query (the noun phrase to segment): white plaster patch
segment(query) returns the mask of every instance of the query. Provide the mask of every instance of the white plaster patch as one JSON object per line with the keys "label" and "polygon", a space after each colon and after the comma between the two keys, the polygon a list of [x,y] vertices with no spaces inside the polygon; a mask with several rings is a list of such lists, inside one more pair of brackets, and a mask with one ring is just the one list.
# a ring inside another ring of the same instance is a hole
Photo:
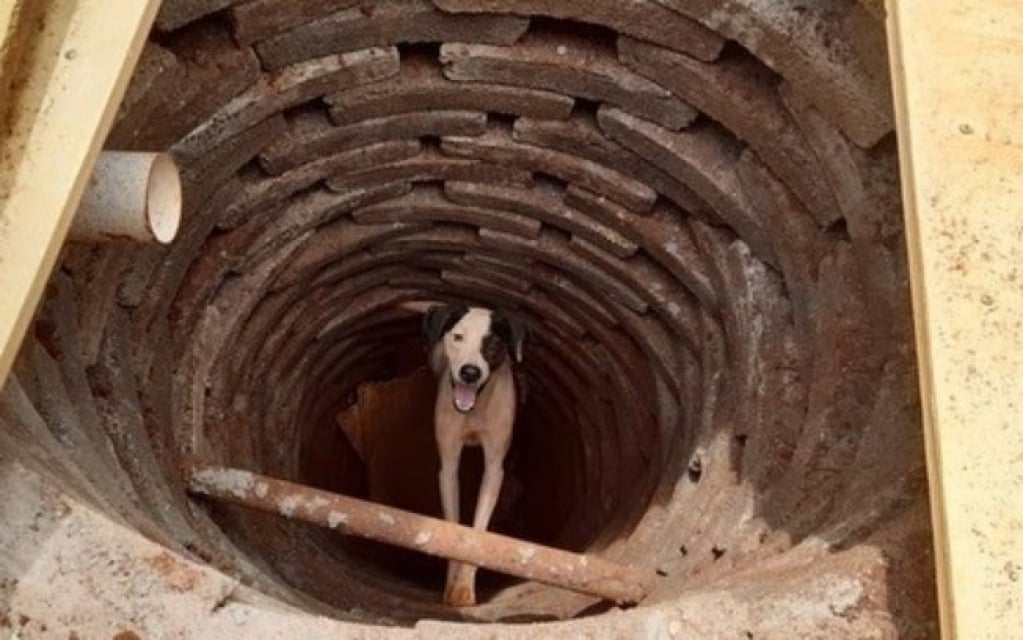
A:
{"label": "white plaster patch", "polygon": [[520,563],[525,564],[535,555],[536,551],[535,547],[529,546],[523,546],[516,549],[520,560]]}
{"label": "white plaster patch", "polygon": [[428,531],[419,531],[414,539],[414,544],[421,546],[429,542],[432,537],[432,533]]}
{"label": "white plaster patch", "polygon": [[203,469],[195,473],[192,481],[201,488],[205,487],[214,492],[225,493],[237,498],[244,498],[249,496],[253,490],[255,483],[253,474],[247,471],[232,469],[222,469],[213,468],[209,469]]}
{"label": "white plaster patch", "polygon": [[291,495],[284,498],[278,503],[280,513],[286,517],[291,518],[294,514],[295,511],[302,501],[298,496]]}
{"label": "white plaster patch", "polygon": [[327,518],[327,522],[330,529],[336,529],[339,525],[347,523],[349,519],[348,515],[342,512],[336,511],[330,511]]}
{"label": "white plaster patch", "polygon": [[383,512],[379,512],[378,517],[381,522],[390,526],[395,524],[396,522],[395,518],[389,514]]}
{"label": "white plaster patch", "polygon": [[326,506],[330,504],[328,500],[320,496],[316,496],[308,501],[307,506],[312,509],[318,509]]}

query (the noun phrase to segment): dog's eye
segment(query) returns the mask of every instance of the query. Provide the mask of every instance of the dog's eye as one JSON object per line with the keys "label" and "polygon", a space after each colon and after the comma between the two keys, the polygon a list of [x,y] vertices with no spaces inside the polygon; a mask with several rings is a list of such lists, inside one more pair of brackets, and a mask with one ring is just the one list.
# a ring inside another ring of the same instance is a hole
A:
{"label": "dog's eye", "polygon": [[457,342],[461,342],[464,340],[464,336],[461,334],[453,334],[452,337],[453,341]]}

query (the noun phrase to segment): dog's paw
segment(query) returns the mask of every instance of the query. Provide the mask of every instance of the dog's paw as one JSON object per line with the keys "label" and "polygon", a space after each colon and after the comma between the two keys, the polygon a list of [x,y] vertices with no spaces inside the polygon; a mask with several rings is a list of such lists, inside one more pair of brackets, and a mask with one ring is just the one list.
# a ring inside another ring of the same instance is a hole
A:
{"label": "dog's paw", "polygon": [[454,584],[446,588],[444,595],[444,603],[449,606],[456,607],[467,607],[476,605],[476,598],[474,588],[469,585],[464,585]]}

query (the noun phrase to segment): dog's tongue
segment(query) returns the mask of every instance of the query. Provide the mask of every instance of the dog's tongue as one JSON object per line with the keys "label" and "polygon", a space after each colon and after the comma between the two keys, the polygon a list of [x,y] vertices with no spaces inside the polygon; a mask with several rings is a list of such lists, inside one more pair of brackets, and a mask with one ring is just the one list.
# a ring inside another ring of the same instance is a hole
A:
{"label": "dog's tongue", "polygon": [[459,382],[454,383],[454,401],[457,409],[462,412],[468,412],[474,407],[476,400],[476,388]]}

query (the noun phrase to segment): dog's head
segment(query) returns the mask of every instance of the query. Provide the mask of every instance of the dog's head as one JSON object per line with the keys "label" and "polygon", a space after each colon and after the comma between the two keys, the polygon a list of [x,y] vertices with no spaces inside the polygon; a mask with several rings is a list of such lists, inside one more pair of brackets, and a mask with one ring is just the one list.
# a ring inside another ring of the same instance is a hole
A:
{"label": "dog's head", "polygon": [[431,306],[424,317],[423,328],[430,350],[430,366],[440,376],[447,376],[452,386],[455,408],[465,414],[474,408],[477,396],[495,371],[510,357],[520,364],[526,332],[524,323],[502,311],[496,311],[459,304]]}

